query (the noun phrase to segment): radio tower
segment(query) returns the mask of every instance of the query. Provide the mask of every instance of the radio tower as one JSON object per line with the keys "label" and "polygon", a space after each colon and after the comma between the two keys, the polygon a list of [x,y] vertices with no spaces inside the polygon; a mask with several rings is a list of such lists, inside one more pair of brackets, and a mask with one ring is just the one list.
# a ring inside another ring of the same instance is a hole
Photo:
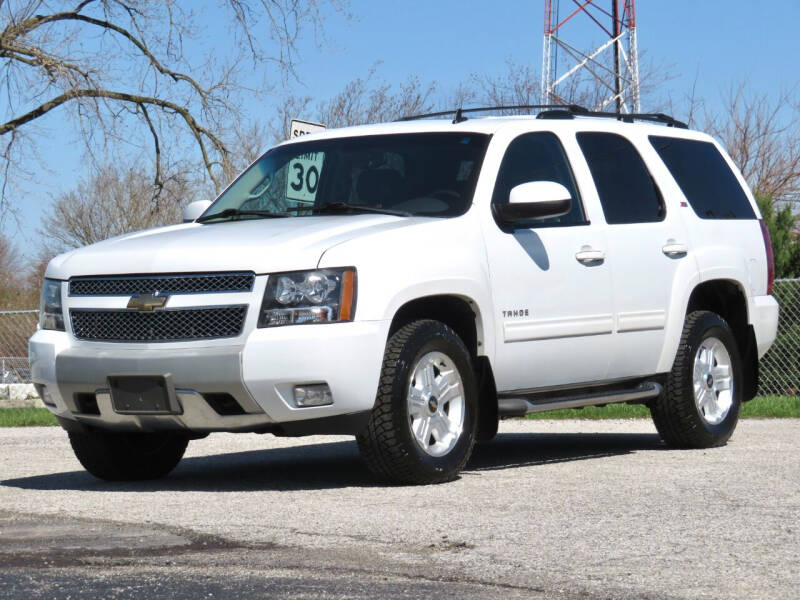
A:
{"label": "radio tower", "polygon": [[[545,0],[544,33],[541,96],[541,104],[566,103],[570,99],[562,97],[559,93],[570,79],[588,73],[593,81],[608,95],[594,110],[611,110],[612,104],[617,113],[640,113],[640,91],[635,6],[635,0],[571,0],[570,6],[575,8],[561,20],[559,13],[560,0]],[[577,18],[587,18],[608,37],[607,41],[593,50],[582,50],[565,41],[562,36],[567,24],[574,23]],[[560,49],[566,71],[558,75],[558,53]],[[608,52],[614,53],[610,62]]]}

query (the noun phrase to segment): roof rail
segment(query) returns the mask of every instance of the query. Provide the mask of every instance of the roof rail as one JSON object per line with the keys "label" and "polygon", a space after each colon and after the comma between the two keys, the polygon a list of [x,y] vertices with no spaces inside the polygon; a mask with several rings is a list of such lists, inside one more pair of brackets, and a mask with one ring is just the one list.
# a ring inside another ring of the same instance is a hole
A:
{"label": "roof rail", "polygon": [[542,104],[537,105],[508,105],[487,107],[461,108],[424,114],[404,116],[397,121],[408,121],[428,118],[448,116],[453,115],[453,125],[468,120],[464,115],[468,113],[513,110],[541,110],[536,116],[540,119],[572,119],[577,116],[586,117],[613,118],[623,122],[630,123],[637,121],[650,121],[664,124],[670,127],[689,129],[687,124],[663,113],[623,113],[596,111],[591,111],[579,105],[573,104]]}
{"label": "roof rail", "polygon": [[536,118],[543,119],[571,119],[577,116],[608,118],[613,118],[623,122],[630,123],[637,121],[650,121],[664,124],[670,127],[674,127],[684,129],[689,129],[687,124],[663,113],[623,113],[596,111],[591,111],[578,107],[571,106],[567,108],[556,109],[541,111]]}
{"label": "roof rail", "polygon": [[545,104],[541,105],[515,105],[466,108],[461,108],[431,113],[405,116],[396,120],[399,121],[408,121],[421,119],[454,115],[453,123],[455,124],[468,120],[463,115],[467,113],[509,110],[573,110],[577,112],[587,111],[588,110],[578,105]]}

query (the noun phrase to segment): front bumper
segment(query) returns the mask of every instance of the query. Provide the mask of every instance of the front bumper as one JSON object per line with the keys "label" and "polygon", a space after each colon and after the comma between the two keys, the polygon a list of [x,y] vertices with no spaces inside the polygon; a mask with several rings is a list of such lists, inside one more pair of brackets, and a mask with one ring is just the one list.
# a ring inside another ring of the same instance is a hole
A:
{"label": "front bumper", "polygon": [[[365,414],[373,407],[389,323],[385,321],[358,322],[255,329],[236,345],[190,343],[138,346],[134,344],[79,342],[66,332],[39,331],[30,339],[31,378],[39,388],[47,407],[67,426],[71,422],[107,429],[132,431],[183,430],[199,433],[215,431],[272,431],[290,433],[304,433],[303,423],[320,425],[307,428],[310,433],[326,433],[326,423],[333,433],[352,426],[346,415]],[[182,415],[125,415],[114,412],[106,378],[112,375],[169,375],[182,409]],[[326,382],[332,391],[334,403],[328,406],[296,408],[292,401],[294,385]],[[229,393],[242,409],[239,414],[221,415],[207,402],[204,394]],[[97,414],[86,414],[79,399],[81,394],[95,394]]]}

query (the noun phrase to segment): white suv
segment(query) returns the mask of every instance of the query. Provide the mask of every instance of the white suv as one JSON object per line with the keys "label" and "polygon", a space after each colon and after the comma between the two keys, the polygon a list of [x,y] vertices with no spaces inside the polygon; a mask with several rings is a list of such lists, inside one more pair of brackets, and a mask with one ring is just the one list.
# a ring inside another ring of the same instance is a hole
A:
{"label": "white suv", "polygon": [[616,119],[569,108],[541,112],[537,117],[429,119],[327,131],[283,143],[261,156],[211,204],[190,204],[193,222],[118,237],[56,257],[47,268],[38,332],[29,340],[32,375],[41,397],[68,433],[77,457],[88,471],[104,480],[163,477],[180,461],[189,440],[217,431],[274,433],[278,435],[353,434],[370,469],[383,480],[415,484],[454,479],[467,462],[475,441],[493,438],[499,418],[560,408],[624,402],[647,403],[661,437],[669,446],[700,448],[724,444],[736,426],[741,404],[756,394],[759,360],[775,338],[779,306],[769,293],[773,277],[770,242],[752,195],[728,156],[713,139],[660,114]]}

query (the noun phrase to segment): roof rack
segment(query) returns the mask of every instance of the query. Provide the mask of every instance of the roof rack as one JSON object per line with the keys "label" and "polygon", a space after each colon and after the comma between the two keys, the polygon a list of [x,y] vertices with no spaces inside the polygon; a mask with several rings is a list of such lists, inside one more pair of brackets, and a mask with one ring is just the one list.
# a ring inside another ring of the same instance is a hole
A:
{"label": "roof rack", "polygon": [[650,121],[664,124],[670,127],[674,127],[684,129],[689,129],[687,124],[663,113],[623,113],[596,111],[590,111],[582,107],[574,105],[569,105],[568,107],[542,111],[536,117],[540,119],[571,119],[577,116],[608,118],[613,118],[623,122],[630,123],[637,121]]}
{"label": "roof rack", "polygon": [[591,111],[579,105],[573,104],[552,104],[548,105],[511,105],[469,108],[461,108],[437,112],[402,117],[397,121],[408,121],[453,115],[453,125],[468,120],[464,115],[470,113],[509,110],[539,110],[536,119],[572,119],[577,116],[586,117],[613,118],[623,122],[630,123],[637,121],[648,121],[660,123],[672,127],[688,129],[687,124],[663,113],[623,113],[596,111]]}
{"label": "roof rack", "polygon": [[400,121],[408,121],[421,119],[454,115],[453,125],[468,120],[463,115],[469,113],[508,110],[565,110],[584,111],[588,110],[578,105],[544,104],[538,104],[536,105],[517,105],[499,106],[466,108],[461,108],[431,113],[405,116],[397,120]]}

